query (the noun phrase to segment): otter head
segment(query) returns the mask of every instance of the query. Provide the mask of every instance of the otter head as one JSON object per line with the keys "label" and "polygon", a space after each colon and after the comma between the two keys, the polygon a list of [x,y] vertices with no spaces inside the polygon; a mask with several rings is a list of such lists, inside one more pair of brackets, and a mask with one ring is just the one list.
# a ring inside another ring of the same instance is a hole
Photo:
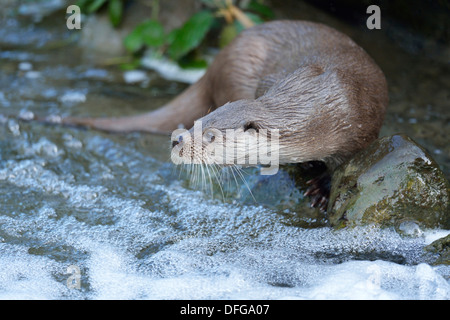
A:
{"label": "otter head", "polygon": [[223,166],[237,165],[242,166],[254,166],[258,165],[269,166],[269,169],[263,168],[261,174],[274,174],[278,169],[279,159],[278,155],[279,143],[278,129],[261,102],[257,100],[240,100],[226,104],[196,121],[190,130],[178,129],[172,135],[172,159],[175,163],[202,164],[213,164]]}
{"label": "otter head", "polygon": [[239,100],[226,104],[198,120],[192,129],[177,132],[172,136],[173,146],[172,155],[177,157],[178,163],[216,164],[223,165],[259,165],[295,163],[317,160],[322,161],[329,167],[334,167],[376,138],[381,124],[379,113],[384,112],[384,108],[379,107],[380,101],[370,93],[370,87],[365,87],[358,82],[343,75],[337,71],[324,71],[320,68],[309,66],[298,70],[278,81],[264,94],[255,100]]}

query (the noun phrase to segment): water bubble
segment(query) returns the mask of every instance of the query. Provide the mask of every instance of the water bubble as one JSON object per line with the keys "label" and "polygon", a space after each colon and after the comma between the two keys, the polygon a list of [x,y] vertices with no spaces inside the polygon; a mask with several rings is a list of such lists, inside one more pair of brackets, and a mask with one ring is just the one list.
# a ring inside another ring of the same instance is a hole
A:
{"label": "water bubble", "polygon": [[62,95],[59,99],[59,101],[65,104],[78,103],[82,103],[86,101],[86,94],[82,92],[76,91],[69,91]]}
{"label": "water bubble", "polygon": [[20,136],[20,128],[19,124],[16,120],[12,119],[9,119],[7,123],[8,127],[8,128],[13,135],[16,136]]}
{"label": "water bubble", "polygon": [[148,80],[148,76],[147,76],[146,72],[139,70],[132,70],[124,72],[123,76],[126,83],[133,83],[142,82]]}
{"label": "water bubble", "polygon": [[29,121],[34,119],[34,117],[35,117],[33,112],[28,110],[21,110],[18,116],[18,117],[20,120]]}
{"label": "water bubble", "polygon": [[39,141],[31,146],[31,149],[35,152],[33,153],[41,155],[43,156],[52,158],[57,157],[65,153],[64,152],[64,151],[59,149],[56,145],[43,136]]}
{"label": "water bubble", "polygon": [[37,79],[41,77],[41,73],[38,71],[28,71],[25,73],[25,77],[29,79]]}
{"label": "water bubble", "polygon": [[33,67],[31,63],[29,62],[20,62],[18,66],[18,69],[21,71],[28,71],[32,70]]}

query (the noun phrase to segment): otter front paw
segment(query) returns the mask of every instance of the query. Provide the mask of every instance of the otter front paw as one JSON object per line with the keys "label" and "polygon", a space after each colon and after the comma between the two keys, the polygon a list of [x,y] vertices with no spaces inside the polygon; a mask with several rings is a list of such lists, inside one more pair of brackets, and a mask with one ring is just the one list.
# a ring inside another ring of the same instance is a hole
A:
{"label": "otter front paw", "polygon": [[305,196],[309,196],[311,199],[311,207],[315,207],[319,208],[322,212],[326,211],[330,194],[331,182],[331,178],[328,173],[324,173],[317,177],[306,182],[310,186],[305,193]]}

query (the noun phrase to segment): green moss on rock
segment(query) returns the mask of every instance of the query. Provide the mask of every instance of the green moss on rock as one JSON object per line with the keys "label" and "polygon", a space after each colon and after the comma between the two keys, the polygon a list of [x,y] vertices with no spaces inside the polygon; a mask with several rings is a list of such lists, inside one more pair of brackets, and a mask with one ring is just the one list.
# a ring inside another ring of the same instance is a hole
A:
{"label": "green moss on rock", "polygon": [[432,264],[437,265],[442,264],[446,265],[450,265],[450,234],[445,237],[437,240],[433,242],[429,245],[424,248],[426,251],[435,256],[435,258]]}
{"label": "green moss on rock", "polygon": [[435,228],[435,227],[450,228],[449,199],[449,183],[437,164],[424,149],[407,136],[401,135],[394,135],[380,138],[335,171],[332,178],[332,185],[328,210],[328,217],[332,226],[339,227],[350,225],[371,223],[383,226],[398,226],[405,221],[414,221],[422,227]]}

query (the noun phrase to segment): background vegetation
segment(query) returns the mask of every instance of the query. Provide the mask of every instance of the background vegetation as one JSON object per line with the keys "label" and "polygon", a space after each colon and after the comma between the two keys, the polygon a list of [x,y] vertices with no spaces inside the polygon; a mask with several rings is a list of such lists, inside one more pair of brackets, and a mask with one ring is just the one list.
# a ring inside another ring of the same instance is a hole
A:
{"label": "background vegetation", "polygon": [[[201,0],[201,10],[192,15],[182,26],[166,33],[158,17],[160,0],[151,0],[151,16],[137,25],[124,40],[124,46],[131,56],[137,60],[147,48],[151,48],[158,53],[168,57],[183,67],[206,67],[207,64],[201,49],[207,41],[215,41],[218,47],[222,47],[229,43],[236,35],[244,29],[271,19],[274,15],[272,9],[261,0],[242,1],[224,0]],[[84,14],[94,14],[102,10],[107,10],[111,24],[115,27],[119,28],[125,12],[126,0],[80,0],[76,3]]]}

